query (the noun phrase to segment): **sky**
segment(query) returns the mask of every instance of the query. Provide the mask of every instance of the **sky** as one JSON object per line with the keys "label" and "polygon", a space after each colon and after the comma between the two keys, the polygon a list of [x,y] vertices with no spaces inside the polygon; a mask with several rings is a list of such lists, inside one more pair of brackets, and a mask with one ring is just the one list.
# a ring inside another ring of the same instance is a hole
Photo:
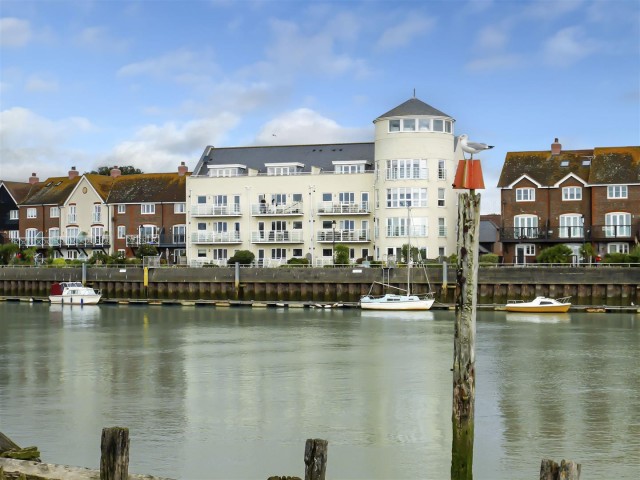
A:
{"label": "sky", "polygon": [[556,137],[566,150],[611,146],[640,145],[640,2],[636,0],[436,1],[351,1],[193,0],[177,1],[73,0],[0,0],[0,180],[26,181],[33,172],[41,179],[65,175],[73,165],[83,174],[100,166],[131,165],[147,173],[175,171],[182,161],[192,170],[208,144],[218,147],[373,141],[373,120],[414,96],[455,118],[455,134],[467,133],[470,139],[496,146],[480,156],[487,189],[483,191],[482,213],[500,212],[497,181],[507,151],[548,150]]}

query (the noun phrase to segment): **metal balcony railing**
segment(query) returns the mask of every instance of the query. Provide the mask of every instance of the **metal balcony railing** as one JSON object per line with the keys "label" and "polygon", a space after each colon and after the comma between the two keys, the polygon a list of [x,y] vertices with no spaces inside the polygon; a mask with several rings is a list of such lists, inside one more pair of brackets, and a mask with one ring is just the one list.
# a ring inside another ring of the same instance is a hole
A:
{"label": "metal balcony railing", "polygon": [[320,202],[317,206],[317,210],[318,214],[367,214],[371,212],[369,202]]}
{"label": "metal balcony railing", "polygon": [[209,244],[232,243],[241,243],[240,232],[235,231],[227,232],[203,231],[205,230],[191,233],[191,242],[198,244]]}
{"label": "metal balcony railing", "polygon": [[126,235],[125,240],[126,238],[126,246],[130,247],[134,247],[142,245],[159,245],[159,237],[158,233],[153,235]]}
{"label": "metal balcony railing", "polygon": [[303,202],[295,202],[291,204],[279,204],[281,205],[262,203],[251,205],[251,215],[255,216],[259,216],[263,215],[267,216],[282,215],[303,215]]}
{"label": "metal balcony railing", "polygon": [[78,247],[85,248],[104,247],[110,245],[110,239],[106,236],[95,236],[91,237],[83,236],[61,236],[51,237],[38,236],[34,237],[21,237],[13,241],[22,247],[39,247],[46,248],[50,247],[57,248]]}
{"label": "metal balcony railing", "polygon": [[207,204],[195,204],[191,206],[191,212],[192,216],[200,217],[217,216],[237,216],[242,214],[240,205],[238,204],[225,205]]}
{"label": "metal balcony railing", "polygon": [[[581,241],[585,240],[590,241],[603,241],[620,239],[623,240],[631,240],[634,236],[634,229],[632,225],[601,225],[580,226],[559,226],[555,225],[548,228],[538,227],[509,227],[500,229],[500,241],[534,241],[538,240],[543,241]],[[640,224],[635,228],[640,231]]]}
{"label": "metal balcony railing", "polygon": [[284,230],[282,231],[278,230],[276,231],[255,231],[251,232],[251,243],[303,243],[303,230]]}
{"label": "metal balcony railing", "polygon": [[366,229],[342,230],[324,229],[316,232],[317,242],[370,242],[370,231]]}

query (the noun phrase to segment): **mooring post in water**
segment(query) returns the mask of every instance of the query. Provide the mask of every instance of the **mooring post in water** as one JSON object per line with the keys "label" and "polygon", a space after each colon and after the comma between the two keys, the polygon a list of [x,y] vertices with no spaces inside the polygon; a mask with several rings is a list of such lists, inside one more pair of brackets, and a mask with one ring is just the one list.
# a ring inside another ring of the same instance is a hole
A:
{"label": "mooring post in water", "polygon": [[128,480],[129,451],[129,432],[128,428],[120,427],[111,427],[102,429],[101,446],[100,475],[100,480]]}
{"label": "mooring post in water", "polygon": [[551,459],[542,459],[540,470],[539,480],[580,480],[581,464],[575,463],[576,462],[562,460],[560,465]]}
{"label": "mooring post in water", "polygon": [[306,441],[304,458],[305,466],[305,480],[325,480],[326,471],[327,455],[328,441],[320,439],[309,439]]}
{"label": "mooring post in water", "polygon": [[454,337],[453,388],[452,423],[452,453],[451,480],[471,480],[473,476],[474,414],[475,388],[475,347],[476,313],[480,207],[480,196],[472,190],[459,195],[457,244],[458,245],[456,313]]}

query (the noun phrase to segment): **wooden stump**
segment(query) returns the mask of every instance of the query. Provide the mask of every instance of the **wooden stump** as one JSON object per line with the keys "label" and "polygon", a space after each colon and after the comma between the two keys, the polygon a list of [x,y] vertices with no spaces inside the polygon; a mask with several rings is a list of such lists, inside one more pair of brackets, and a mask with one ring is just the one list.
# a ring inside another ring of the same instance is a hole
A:
{"label": "wooden stump", "polygon": [[306,441],[304,458],[305,466],[305,480],[325,480],[327,456],[328,441],[320,439],[309,439]]}
{"label": "wooden stump", "polygon": [[566,461],[563,459],[559,465],[554,461],[550,459],[543,459],[541,463],[539,480],[579,480],[581,471],[581,465],[571,461]]}
{"label": "wooden stump", "polygon": [[129,446],[129,432],[128,428],[118,427],[104,428],[102,432],[101,445],[100,480],[128,480]]}

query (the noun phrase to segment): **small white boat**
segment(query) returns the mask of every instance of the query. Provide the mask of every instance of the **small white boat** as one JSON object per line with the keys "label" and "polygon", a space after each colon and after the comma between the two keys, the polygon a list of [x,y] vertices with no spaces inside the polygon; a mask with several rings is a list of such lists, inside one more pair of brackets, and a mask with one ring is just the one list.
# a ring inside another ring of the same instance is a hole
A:
{"label": "small white boat", "polygon": [[422,295],[417,295],[411,294],[407,295],[391,294],[387,294],[378,296],[366,295],[360,298],[360,306],[362,310],[429,310],[435,301],[432,295],[428,294]]}
{"label": "small white boat", "polygon": [[97,304],[101,297],[101,292],[92,288],[84,286],[81,282],[62,282],[58,283],[54,283],[51,287],[49,298],[52,304],[85,305]]}
{"label": "small white boat", "polygon": [[524,312],[547,313],[565,313],[570,309],[571,305],[569,301],[570,297],[564,297],[556,299],[540,296],[528,302],[521,300],[512,300],[508,301],[505,307],[506,311],[511,312]]}

